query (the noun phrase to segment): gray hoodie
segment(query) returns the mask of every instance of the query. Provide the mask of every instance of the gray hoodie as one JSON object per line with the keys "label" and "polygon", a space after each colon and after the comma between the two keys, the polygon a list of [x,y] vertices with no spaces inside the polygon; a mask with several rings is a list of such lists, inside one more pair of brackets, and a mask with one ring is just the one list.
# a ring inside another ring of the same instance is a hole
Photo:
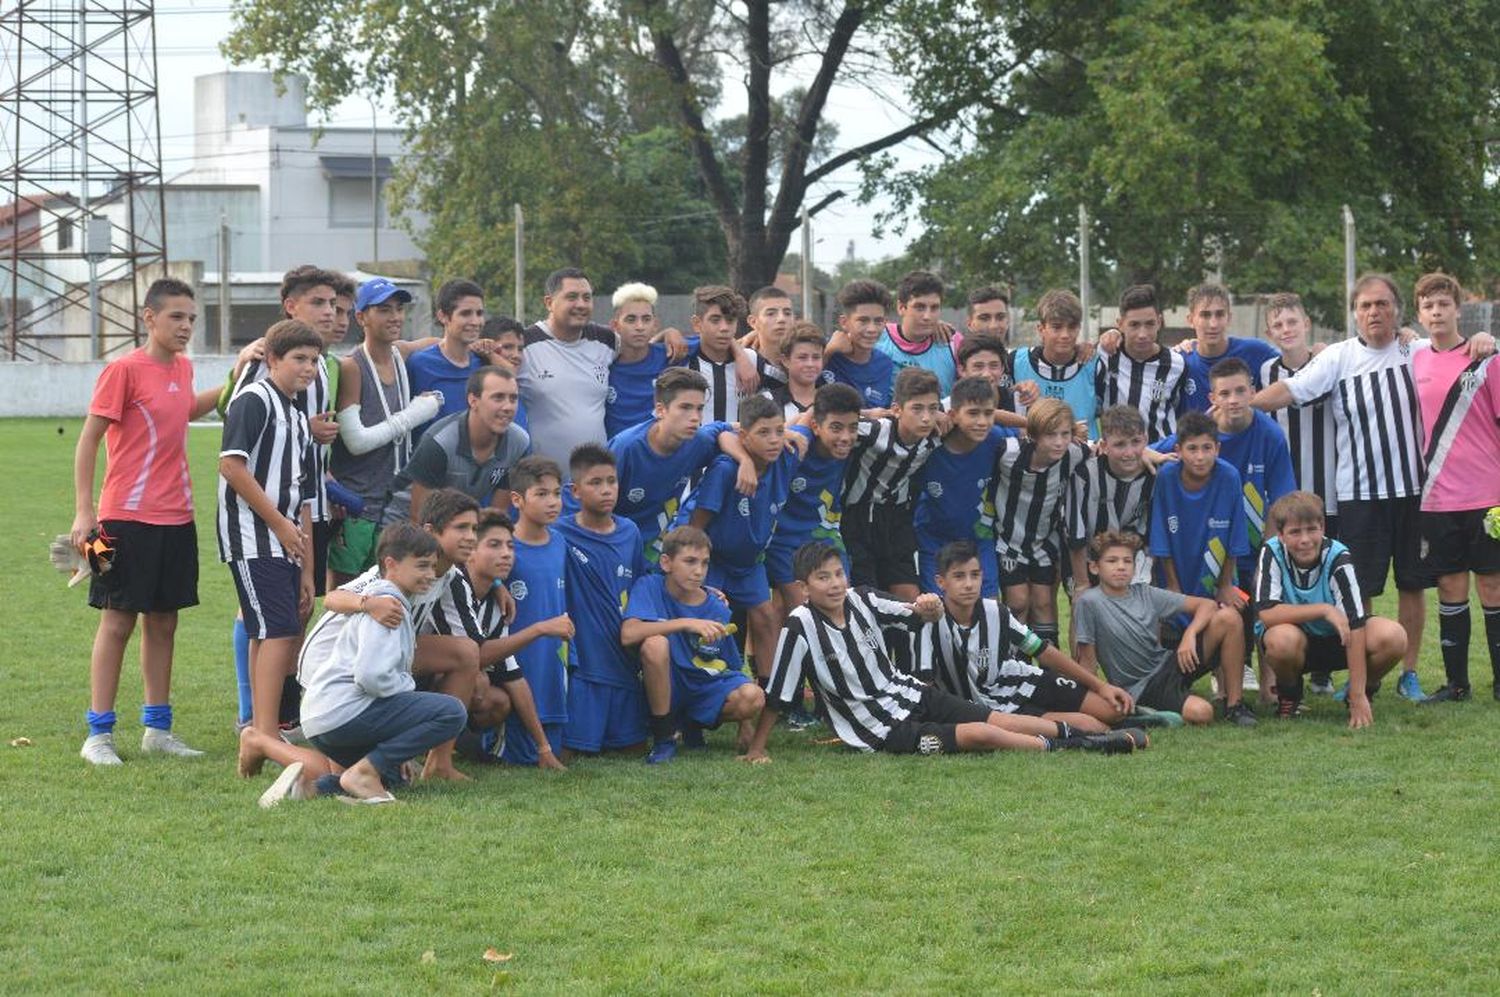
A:
{"label": "gray hoodie", "polygon": [[306,639],[298,659],[298,680],[304,690],[301,706],[301,731],[309,737],[335,730],[359,716],[374,700],[414,690],[415,684],[410,672],[415,644],[412,601],[394,584],[381,578],[362,590],[365,596],[390,595],[400,600],[405,610],[400,625],[390,629],[363,612],[349,615],[325,612]]}

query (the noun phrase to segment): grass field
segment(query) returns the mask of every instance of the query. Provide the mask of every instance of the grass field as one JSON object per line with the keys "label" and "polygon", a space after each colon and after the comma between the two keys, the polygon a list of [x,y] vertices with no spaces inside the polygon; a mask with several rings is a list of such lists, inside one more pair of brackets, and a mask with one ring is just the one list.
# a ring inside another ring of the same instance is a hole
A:
{"label": "grass field", "polygon": [[[1353,735],[1327,699],[1300,722],[1160,733],[1150,751],[1130,757],[1019,756],[924,759],[855,756],[779,730],[772,740],[773,766],[736,763],[722,731],[709,754],[656,770],[628,760],[582,761],[564,775],[485,769],[471,785],[414,788],[400,805],[361,811],[324,801],[260,812],[253,801],[271,775],[246,783],[234,775],[234,685],[227,638],[234,596],[211,543],[215,431],[193,430],[190,443],[201,516],[202,606],[181,617],[174,698],[180,733],[210,756],[194,762],[138,758],[140,675],[129,658],[119,706],[123,768],[96,771],[78,759],[94,614],[46,563],[46,543],[71,523],[71,458],[77,422],[0,421],[0,792],[0,992],[476,992],[509,987],[538,992],[1346,992],[1500,991],[1500,874],[1497,869],[1495,734],[1500,708],[1489,696],[1488,666],[1474,655],[1475,702],[1420,709],[1381,692],[1374,728]],[[1434,634],[1429,631],[1420,672],[1429,689],[1441,681]],[[480,958],[489,946],[514,957],[496,966]]]}

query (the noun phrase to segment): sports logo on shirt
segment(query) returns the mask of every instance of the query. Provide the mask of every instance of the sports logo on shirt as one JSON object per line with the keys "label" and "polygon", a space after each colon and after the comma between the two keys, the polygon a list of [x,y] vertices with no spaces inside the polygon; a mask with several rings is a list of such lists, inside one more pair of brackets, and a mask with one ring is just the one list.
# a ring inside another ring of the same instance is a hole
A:
{"label": "sports logo on shirt", "polygon": [[1466,397],[1471,397],[1478,391],[1481,381],[1479,374],[1475,371],[1467,371],[1460,375],[1458,382],[1462,396]]}
{"label": "sports logo on shirt", "polygon": [[1195,380],[1189,377],[1184,379],[1184,393],[1188,395],[1195,395],[1197,391],[1197,384]]}
{"label": "sports logo on shirt", "polygon": [[742,517],[748,517],[750,514],[750,501],[748,497],[741,497],[737,505],[737,510]]}
{"label": "sports logo on shirt", "polygon": [[606,394],[606,402],[609,404],[615,404],[617,401],[617,391],[614,386],[610,386]]}
{"label": "sports logo on shirt", "polygon": [[944,491],[941,483],[937,481],[929,481],[927,485],[927,493],[934,499],[940,499]]}
{"label": "sports logo on shirt", "polygon": [[1165,383],[1155,382],[1150,386],[1150,397],[1155,401],[1161,401],[1168,393],[1168,387]]}
{"label": "sports logo on shirt", "polygon": [[790,484],[790,489],[792,493],[801,493],[807,486],[807,479],[804,477],[795,477]]}
{"label": "sports logo on shirt", "polygon": [[880,641],[878,635],[874,632],[865,632],[860,635],[859,642],[867,649],[873,651],[878,650],[880,646]]}
{"label": "sports logo on shirt", "polygon": [[588,564],[589,560],[586,554],[580,549],[576,547],[569,546],[569,551],[580,564]]}
{"label": "sports logo on shirt", "polygon": [[1220,519],[1208,518],[1208,527],[1213,530],[1227,530],[1230,526],[1230,521],[1226,519]]}
{"label": "sports logo on shirt", "polygon": [[640,487],[630,488],[626,498],[631,502],[638,503],[644,500],[645,496],[645,489]]}
{"label": "sports logo on shirt", "polygon": [[924,755],[941,754],[943,751],[943,745],[940,737],[933,734],[925,734],[920,736],[917,747],[918,753]]}
{"label": "sports logo on shirt", "polygon": [[1168,531],[1174,534],[1179,531],[1179,520],[1176,515],[1172,515],[1167,518]]}
{"label": "sports logo on shirt", "polygon": [[529,590],[527,585],[524,580],[517,580],[509,584],[510,592],[513,598],[518,602],[522,601],[527,597]]}

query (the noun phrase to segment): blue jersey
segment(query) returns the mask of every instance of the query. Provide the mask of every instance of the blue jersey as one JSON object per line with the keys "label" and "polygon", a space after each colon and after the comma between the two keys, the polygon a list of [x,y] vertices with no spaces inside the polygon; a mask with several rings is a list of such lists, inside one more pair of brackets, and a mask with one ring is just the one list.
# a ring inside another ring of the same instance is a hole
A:
{"label": "blue jersey", "polygon": [[[1074,420],[1086,423],[1090,438],[1097,438],[1096,415],[1098,404],[1096,385],[1097,354],[1081,364],[1072,361],[1061,365],[1051,364],[1043,359],[1041,346],[1018,350],[1013,353],[1013,378],[1016,384],[1032,380],[1039,386],[1041,398],[1057,398],[1067,403],[1072,411]],[[1025,406],[1018,406],[1021,414],[1025,415]]]}
{"label": "blue jersey", "polygon": [[[690,618],[704,619],[727,625],[732,617],[729,606],[715,594],[701,589],[704,601],[694,606],[679,602],[669,594],[665,575],[652,574],[636,580],[631,589],[624,617],[649,622],[666,622],[677,619]],[[742,662],[736,642],[731,635],[707,644],[690,633],[678,632],[668,636],[671,663],[674,669],[685,669],[689,671],[741,671]]]}
{"label": "blue jersey", "polygon": [[563,537],[569,549],[565,573],[567,609],[576,629],[569,660],[576,676],[595,683],[628,688],[640,687],[639,665],[627,655],[620,641],[620,628],[624,606],[634,580],[648,573],[637,528],[630,520],[614,515],[614,531],[603,535],[580,525],[575,514],[558,520],[553,529]]}
{"label": "blue jersey", "polygon": [[[654,386],[657,376],[668,367],[676,365],[669,359],[667,348],[664,343],[651,343],[643,359],[630,363],[615,359],[609,369],[605,416],[605,429],[607,438],[612,438],[629,428],[652,418],[654,407]],[[696,339],[688,339],[689,344],[696,347]]]}
{"label": "blue jersey", "polygon": [[1223,566],[1228,558],[1248,560],[1251,553],[1245,521],[1240,476],[1233,466],[1219,458],[1205,486],[1197,492],[1188,491],[1181,482],[1182,464],[1173,462],[1160,467],[1153,490],[1151,508],[1150,555],[1159,560],[1172,560],[1183,595],[1211,598],[1215,596]]}
{"label": "blue jersey", "polygon": [[[1237,433],[1219,433],[1220,451],[1219,458],[1234,467],[1240,474],[1250,550],[1258,550],[1263,540],[1267,510],[1279,498],[1297,488],[1286,436],[1277,422],[1267,414],[1257,411],[1249,426]],[[1154,450],[1171,453],[1177,441],[1174,434],[1152,445]],[[1240,563],[1240,575],[1247,576],[1252,567],[1248,562]]]}
{"label": "blue jersey", "polygon": [[1280,354],[1273,346],[1261,340],[1235,337],[1228,337],[1226,352],[1216,357],[1208,358],[1196,352],[1185,354],[1186,374],[1182,387],[1184,393],[1182,411],[1206,411],[1210,403],[1209,392],[1209,370],[1220,361],[1233,357],[1243,360],[1249,368],[1253,387],[1258,390],[1264,386],[1261,382],[1260,373],[1263,365],[1272,358],[1279,358]]}
{"label": "blue jersey", "polygon": [[777,525],[777,518],[789,494],[791,479],[800,459],[795,451],[788,450],[761,472],[754,496],[741,495],[737,490],[738,463],[726,455],[721,455],[709,468],[703,479],[679,512],[674,526],[688,523],[696,510],[702,509],[713,514],[705,530],[712,543],[711,559],[714,563],[738,567],[751,567],[761,560]]}
{"label": "blue jersey", "polygon": [[913,523],[919,551],[934,552],[951,541],[972,540],[993,547],[995,542],[995,509],[990,488],[997,453],[1005,440],[1017,435],[1008,428],[992,427],[987,438],[967,453],[959,454],[944,446],[935,450],[920,471]]}
{"label": "blue jersey", "polygon": [[940,397],[949,394],[956,379],[956,364],[953,351],[948,344],[929,339],[920,345],[902,337],[899,325],[890,323],[875,344],[874,350],[889,357],[893,363],[892,384],[893,391],[895,376],[907,367],[914,366],[929,370],[938,377],[940,385]]}
{"label": "blue jersey", "polygon": [[890,407],[892,402],[895,371],[894,365],[890,357],[876,350],[865,363],[856,363],[847,354],[835,353],[827,356],[820,383],[840,383],[849,385],[860,393],[863,406],[867,409],[882,409]]}
{"label": "blue jersey", "polygon": [[812,540],[827,541],[841,551],[845,549],[840,528],[842,511],[843,481],[848,458],[839,459],[819,453],[819,446],[809,428],[794,425],[789,431],[799,433],[809,440],[807,455],[797,467],[790,480],[788,494],[771,541],[771,546],[792,551]]}
{"label": "blue jersey", "polygon": [[[557,531],[551,531],[547,542],[535,546],[515,538],[515,565],[506,583],[517,607],[511,631],[516,633],[535,623],[555,617],[567,611],[565,573],[568,545]],[[567,665],[569,654],[567,642],[555,637],[540,637],[516,652],[515,656],[531,689],[541,723],[565,723],[567,719]]]}
{"label": "blue jersey", "polygon": [[616,455],[619,486],[619,497],[615,512],[633,521],[639,530],[648,561],[653,565],[658,562],[660,553],[659,537],[669,526],[675,517],[690,480],[707,466],[719,452],[718,435],[733,428],[727,423],[707,423],[672,454],[662,456],[650,447],[648,436],[655,419],[631,427],[609,441],[609,449]]}
{"label": "blue jersey", "polygon": [[432,423],[445,416],[467,408],[467,381],[472,372],[485,365],[485,360],[473,352],[468,355],[468,365],[463,367],[453,364],[441,351],[441,344],[437,343],[412,353],[405,361],[412,398],[425,391],[439,390],[443,399],[437,416],[431,421],[413,430],[412,437],[415,441]]}

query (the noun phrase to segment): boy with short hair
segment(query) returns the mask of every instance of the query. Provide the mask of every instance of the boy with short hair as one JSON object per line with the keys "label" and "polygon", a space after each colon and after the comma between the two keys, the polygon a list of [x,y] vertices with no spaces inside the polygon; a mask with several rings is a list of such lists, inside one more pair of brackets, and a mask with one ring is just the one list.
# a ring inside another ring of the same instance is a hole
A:
{"label": "boy with short hair", "polygon": [[667,345],[656,340],[658,325],[655,307],[659,294],[653,286],[633,281],[616,289],[611,300],[614,312],[610,325],[618,337],[619,350],[609,369],[609,391],[606,402],[605,429],[608,438],[612,438],[627,429],[651,417],[654,383],[658,375],[673,363]]}
{"label": "boy with short hair", "polygon": [[[912,524],[918,553],[918,570],[923,591],[937,591],[937,553],[948,542],[975,541],[984,576],[983,595],[990,598],[998,593],[999,573],[995,545],[995,509],[989,487],[998,451],[1014,433],[994,424],[996,393],[993,383],[983,376],[961,378],[954,386],[947,405],[951,428],[920,471]],[[966,348],[979,341],[971,339]]]}
{"label": "boy with short hair", "polygon": [[1142,731],[1119,731],[1087,735],[1076,734],[1066,723],[995,711],[925,684],[894,667],[882,631],[895,628],[913,633],[922,623],[936,621],[944,611],[937,595],[925,594],[906,604],[864,587],[849,590],[840,553],[829,544],[810,543],[799,549],[794,560],[798,577],[808,588],[808,602],[792,611],[781,634],[766,699],[745,758],[754,764],[771,761],[765,747],[778,716],[798,699],[804,676],[813,679],[838,740],[857,750],[928,754],[1005,749],[1041,751],[1072,747],[1109,753],[1128,752],[1148,743]]}
{"label": "boy with short hair", "polygon": [[[515,373],[519,372],[524,350],[525,328],[519,320],[507,315],[488,315],[481,330],[480,340],[491,344],[488,354],[488,363],[505,367]],[[524,405],[518,401],[513,423],[523,429],[528,429],[529,424]],[[484,347],[477,347],[481,353]]]}
{"label": "boy with short hair", "polygon": [[936,275],[924,270],[913,270],[904,276],[897,288],[896,303],[898,322],[886,325],[874,348],[892,359],[895,374],[910,366],[918,366],[930,370],[938,377],[941,394],[945,395],[951,390],[956,374],[954,354],[940,337],[942,323],[941,314],[944,285]]}
{"label": "boy with short hair", "polygon": [[1096,393],[1101,407],[1127,404],[1139,410],[1145,420],[1148,442],[1154,442],[1175,432],[1177,417],[1185,404],[1186,362],[1183,355],[1160,344],[1157,338],[1164,322],[1154,286],[1136,285],[1126,289],[1120,296],[1117,327],[1121,335],[1120,348],[1102,360],[1096,371]]}
{"label": "boy with short hair", "polygon": [[571,490],[579,511],[559,519],[555,528],[569,546],[565,574],[568,612],[578,629],[571,647],[572,669],[567,689],[568,709],[563,744],[568,751],[595,754],[605,751],[644,749],[647,738],[647,695],[642,686],[639,664],[625,653],[620,637],[623,608],[634,581],[651,571],[643,555],[639,530],[632,521],[614,513],[619,489],[615,455],[600,445],[586,444],[576,448],[570,458]]}
{"label": "boy with short hair", "polygon": [[1079,361],[1078,343],[1084,317],[1081,302],[1071,291],[1053,289],[1043,295],[1037,306],[1037,331],[1040,344],[1027,350],[1018,349],[1012,357],[1013,373],[1017,388],[1018,411],[1023,414],[1041,398],[1056,398],[1067,403],[1074,417],[1090,437],[1097,436],[1094,421],[1097,407],[1096,384],[1097,355]]}
{"label": "boy with short hair", "polygon": [[[1287,437],[1297,487],[1323,497],[1326,503],[1327,535],[1337,537],[1337,502],[1335,484],[1338,457],[1335,420],[1326,399],[1300,407],[1285,407],[1271,414]],[[1269,385],[1294,375],[1308,364],[1313,356],[1309,342],[1313,326],[1299,295],[1291,293],[1272,294],[1266,301],[1266,336],[1281,354],[1263,362],[1259,371],[1260,384]]]}
{"label": "boy with short hair", "polygon": [[1272,505],[1269,526],[1273,532],[1259,552],[1255,584],[1256,634],[1264,662],[1276,675],[1278,718],[1288,719],[1297,716],[1303,695],[1303,672],[1349,670],[1347,701],[1351,729],[1373,724],[1369,698],[1405,651],[1406,635],[1397,623],[1367,614],[1349,550],[1341,543],[1325,536],[1321,499],[1311,493],[1293,490]]}
{"label": "boy with short hair", "polygon": [[866,415],[882,414],[892,401],[894,366],[889,356],[876,350],[875,346],[883,334],[887,315],[894,304],[889,291],[876,280],[860,279],[848,282],[838,293],[837,300],[840,310],[837,327],[849,340],[848,351],[836,351],[831,342],[825,356],[823,383],[841,383],[849,385],[860,393]]}
{"label": "boy with short hair", "polygon": [[1074,439],[1075,415],[1066,403],[1056,398],[1041,398],[1027,412],[1027,439],[1007,438],[998,450],[990,488],[997,526],[996,544],[999,563],[999,582],[1008,608],[1043,638],[1058,643],[1057,591],[1060,585],[1069,494],[1072,480],[1084,465],[1089,451]]}
{"label": "boy with short hair", "polygon": [[[220,395],[217,387],[193,394],[193,367],[186,354],[196,316],[193,289],[181,281],[166,277],[150,284],[142,313],[146,344],[105,366],[96,383],[74,458],[75,516],[70,533],[73,546],[81,550],[91,540],[113,545],[108,568],[90,579],[89,603],[101,612],[91,654],[88,735],[79,754],[94,765],[121,765],[114,747],[115,703],[125,650],[139,616],[142,626],[140,654],[144,688],[142,752],[188,757],[202,755],[173,735],[170,683],[178,611],[197,604],[198,556],[191,485],[185,449],[189,421],[210,412]],[[104,442],[108,464],[96,511],[93,488],[99,443]]]}
{"label": "boy with short hair", "polygon": [[[1153,492],[1149,550],[1168,590],[1211,600],[1231,608],[1237,615],[1245,608],[1246,598],[1236,585],[1238,560],[1251,556],[1240,475],[1233,466],[1219,458],[1219,433],[1215,422],[1201,412],[1187,412],[1180,419],[1174,447],[1180,460],[1164,465],[1157,474]],[[1240,659],[1225,655],[1222,676],[1226,718],[1244,727],[1255,724],[1254,712],[1240,699],[1243,687],[1243,624],[1241,620]]]}
{"label": "boy with short hair", "polygon": [[957,352],[957,369],[959,378],[984,377],[995,386],[997,393],[995,416],[996,424],[1015,429],[1024,428],[1025,418],[1016,412],[1016,403],[1010,371],[1009,353],[1001,341],[988,336],[970,335]]}
{"label": "boy with short hair", "polygon": [[1053,644],[1026,627],[996,599],[981,595],[984,579],[978,548],[971,540],[946,543],[935,557],[935,579],[945,607],[941,619],[924,624],[916,638],[916,676],[960,697],[1005,713],[1017,713],[1064,721],[1079,731],[1099,732],[1124,720],[1134,708],[1129,693],[1098,678],[1097,671],[1083,668]]}
{"label": "boy with short hair", "polygon": [[772,387],[787,380],[787,372],[783,363],[788,337],[797,323],[790,295],[785,289],[769,284],[755,291],[749,298],[746,322],[754,337],[754,345],[757,356],[756,369],[761,378],[762,387]]}
{"label": "boy with short hair", "polygon": [[915,560],[917,543],[912,524],[912,511],[916,493],[913,484],[920,469],[941,443],[936,428],[941,411],[939,379],[921,367],[909,367],[897,375],[891,414],[863,421],[847,467],[841,532],[856,585],[875,585],[903,599],[915,599],[919,591]]}
{"label": "boy with short hair", "polygon": [[1188,291],[1187,301],[1189,323],[1195,335],[1190,346],[1178,346],[1185,351],[1188,380],[1184,385],[1184,410],[1205,411],[1211,403],[1209,373],[1215,364],[1226,358],[1238,358],[1250,369],[1255,388],[1260,389],[1259,372],[1263,365],[1278,354],[1273,347],[1259,339],[1234,337],[1227,334],[1230,323],[1231,305],[1229,292],[1221,285],[1211,282],[1198,285]]}
{"label": "boy with short hair", "polygon": [[712,542],[700,528],[679,525],[662,538],[661,571],[635,579],[627,602],[620,637],[625,647],[637,647],[646,676],[670,674],[669,709],[661,714],[653,701],[650,722],[653,744],[645,762],[656,765],[672,761],[676,754],[675,729],[682,727],[685,747],[704,747],[702,731],[730,721],[742,723],[758,715],[765,700],[761,688],[745,676],[730,622],[731,610],[721,597],[704,587],[712,555]]}
{"label": "boy with short hair", "polygon": [[773,606],[765,566],[765,551],[775,530],[778,515],[789,494],[792,476],[801,460],[798,452],[785,446],[785,422],[776,403],[759,395],[743,401],[738,434],[758,481],[752,496],[738,494],[739,465],[727,455],[718,456],[678,514],[676,523],[702,530],[712,543],[713,552],[706,584],[725,595],[732,609],[746,612],[750,643],[755,653],[757,678],[769,677],[769,650],[773,646],[779,621]]}
{"label": "boy with short hair", "polygon": [[[413,391],[419,394],[434,390],[442,396],[442,403],[434,420],[464,410],[468,379],[473,372],[486,364],[486,360],[470,349],[479,340],[485,321],[484,294],[481,286],[469,280],[459,279],[445,282],[438,290],[434,303],[437,321],[442,327],[442,337],[438,342],[410,354],[407,360]],[[428,429],[429,423],[416,427],[414,438],[418,438]]]}
{"label": "boy with short hair", "polygon": [[817,326],[809,322],[796,322],[781,340],[779,359],[786,381],[772,385],[761,393],[780,405],[788,426],[811,407],[818,390],[824,364],[825,337]]}
{"label": "boy with short hair", "polygon": [[[691,329],[699,338],[698,347],[691,349],[683,365],[701,374],[706,382],[705,410],[713,422],[737,422],[741,394],[737,364],[742,360],[752,367],[758,367],[760,358],[756,351],[741,346],[736,339],[738,324],[747,311],[744,298],[730,288],[717,285],[706,285],[694,289],[694,312]],[[752,376],[745,394],[753,393],[759,376]]]}
{"label": "boy with short hair", "polygon": [[992,338],[1006,345],[1011,322],[1010,297],[1007,291],[994,284],[979,286],[967,294],[966,328],[964,332],[954,337],[953,346],[957,354],[970,336]]}
{"label": "boy with short hair", "polygon": [[[1146,421],[1137,408],[1123,404],[1109,407],[1099,416],[1100,440],[1098,453],[1090,456],[1071,479],[1069,540],[1074,601],[1093,583],[1087,568],[1087,546],[1092,537],[1103,532],[1130,532],[1142,537],[1148,536],[1150,525],[1150,502],[1155,476],[1148,470],[1143,455],[1146,448]],[[1136,581],[1149,582],[1150,559],[1144,556],[1139,559]]]}
{"label": "boy with short hair", "polygon": [[306,616],[314,599],[314,564],[311,535],[319,469],[313,456],[314,446],[307,417],[294,399],[312,383],[321,369],[323,337],[301,321],[285,320],[271,327],[266,338],[267,378],[246,384],[230,403],[225,419],[219,464],[218,539],[220,557],[231,569],[248,638],[253,727],[269,735],[276,731],[284,683],[292,671]]}
{"label": "boy with short hair", "polygon": [[[1191,692],[1193,681],[1216,670],[1221,659],[1227,663],[1222,672],[1237,683],[1243,652],[1244,631],[1238,611],[1217,605],[1211,598],[1189,596],[1134,580],[1141,539],[1133,533],[1106,531],[1091,539],[1089,569],[1099,581],[1079,597],[1073,606],[1079,664],[1088,671],[1101,665],[1110,681],[1128,692],[1139,707],[1179,714],[1188,724],[1205,725],[1213,722],[1213,704]],[[1178,638],[1169,622],[1186,612],[1192,615]],[[1176,647],[1175,653],[1162,643],[1164,621]]]}

